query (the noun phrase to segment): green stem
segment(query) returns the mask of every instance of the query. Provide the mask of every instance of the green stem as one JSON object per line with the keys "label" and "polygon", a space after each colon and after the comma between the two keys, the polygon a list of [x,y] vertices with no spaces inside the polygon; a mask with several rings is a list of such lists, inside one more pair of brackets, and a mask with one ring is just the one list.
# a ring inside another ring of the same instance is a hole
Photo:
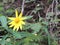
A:
{"label": "green stem", "polygon": [[45,29],[45,31],[48,36],[48,45],[50,45],[50,35],[47,29]]}

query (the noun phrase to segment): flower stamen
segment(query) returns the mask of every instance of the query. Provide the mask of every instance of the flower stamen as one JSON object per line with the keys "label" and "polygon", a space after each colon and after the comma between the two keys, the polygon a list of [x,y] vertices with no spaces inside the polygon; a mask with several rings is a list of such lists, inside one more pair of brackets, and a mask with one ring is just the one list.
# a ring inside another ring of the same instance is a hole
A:
{"label": "flower stamen", "polygon": [[18,18],[16,18],[15,21],[17,23],[19,23],[20,19]]}

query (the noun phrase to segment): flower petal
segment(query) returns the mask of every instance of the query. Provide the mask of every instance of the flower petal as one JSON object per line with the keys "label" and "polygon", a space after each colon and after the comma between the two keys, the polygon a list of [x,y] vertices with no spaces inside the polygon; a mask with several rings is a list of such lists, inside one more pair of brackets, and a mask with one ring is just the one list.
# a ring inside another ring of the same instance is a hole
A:
{"label": "flower petal", "polygon": [[24,25],[25,25],[25,22],[23,21],[20,22]]}
{"label": "flower petal", "polygon": [[17,32],[19,28],[20,27],[17,27]]}
{"label": "flower petal", "polygon": [[15,25],[13,29],[14,30],[18,27]]}
{"label": "flower petal", "polygon": [[20,28],[22,31],[22,24],[20,24]]}
{"label": "flower petal", "polygon": [[13,27],[15,25],[11,25],[8,27]]}
{"label": "flower petal", "polygon": [[15,13],[17,18],[18,16],[18,12],[16,8]]}
{"label": "flower petal", "polygon": [[21,18],[23,14],[22,15],[22,11],[19,15],[20,19]]}
{"label": "flower petal", "polygon": [[15,24],[13,20],[12,22],[8,23],[11,24]]}
{"label": "flower petal", "polygon": [[8,19],[12,20],[16,19],[13,17],[8,17]]}

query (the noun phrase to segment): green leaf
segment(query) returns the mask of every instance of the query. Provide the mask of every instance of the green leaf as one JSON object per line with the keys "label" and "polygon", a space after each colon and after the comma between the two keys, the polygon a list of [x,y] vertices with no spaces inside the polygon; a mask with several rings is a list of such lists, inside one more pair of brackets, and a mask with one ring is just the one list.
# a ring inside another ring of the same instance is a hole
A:
{"label": "green leaf", "polygon": [[48,22],[44,21],[41,23],[47,26],[48,24]]}
{"label": "green leaf", "polygon": [[13,31],[12,29],[5,28],[8,32],[12,34],[15,39],[19,39],[23,38],[21,34],[20,33],[20,32]]}
{"label": "green leaf", "polygon": [[13,31],[13,33],[12,33],[15,38],[15,39],[19,39],[22,38],[21,34],[19,32]]}
{"label": "green leaf", "polygon": [[22,18],[26,19],[29,19],[33,17],[34,16],[26,16]]}
{"label": "green leaf", "polygon": [[6,45],[12,45],[12,43],[11,42],[7,42]]}
{"label": "green leaf", "polygon": [[14,31],[11,29],[5,29],[12,34],[15,39],[20,39],[25,37],[29,35],[27,32],[18,32]]}
{"label": "green leaf", "polygon": [[5,45],[6,43],[6,38],[9,36],[7,35],[3,37],[0,43],[1,45]]}
{"label": "green leaf", "polygon": [[52,45],[58,45],[58,42],[54,40],[52,43]]}
{"label": "green leaf", "polygon": [[41,30],[41,25],[38,23],[33,23],[35,24],[31,24],[31,29],[34,30],[34,33],[39,32],[40,28]]}
{"label": "green leaf", "polygon": [[26,23],[26,24],[23,28],[23,30],[26,30],[32,27],[30,25],[32,24],[30,23]]}
{"label": "green leaf", "polygon": [[1,7],[0,5],[0,11],[4,10],[3,9],[2,5]]}
{"label": "green leaf", "polygon": [[20,39],[26,37],[28,34],[25,32],[18,32],[8,28],[5,28],[8,32],[12,34],[15,39]]}
{"label": "green leaf", "polygon": [[46,33],[48,37],[48,45],[52,44],[50,42],[50,35],[47,28],[43,28]]}
{"label": "green leaf", "polygon": [[15,45],[19,45],[23,42],[20,40],[19,40],[15,42]]}
{"label": "green leaf", "polygon": [[42,21],[44,19],[41,17],[40,16],[39,21]]}
{"label": "green leaf", "polygon": [[0,16],[3,16],[1,13]]}
{"label": "green leaf", "polygon": [[8,28],[7,27],[7,18],[5,16],[1,16],[0,19],[2,27]]}
{"label": "green leaf", "polygon": [[13,9],[9,9],[5,12],[9,13],[13,13],[15,11]]}

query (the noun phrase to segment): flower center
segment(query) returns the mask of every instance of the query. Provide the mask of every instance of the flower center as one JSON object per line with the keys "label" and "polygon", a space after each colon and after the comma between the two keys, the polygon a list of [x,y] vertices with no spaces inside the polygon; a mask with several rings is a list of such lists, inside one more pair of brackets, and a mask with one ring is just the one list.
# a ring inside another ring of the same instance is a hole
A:
{"label": "flower center", "polygon": [[16,18],[15,21],[17,23],[19,23],[20,19],[18,18]]}

